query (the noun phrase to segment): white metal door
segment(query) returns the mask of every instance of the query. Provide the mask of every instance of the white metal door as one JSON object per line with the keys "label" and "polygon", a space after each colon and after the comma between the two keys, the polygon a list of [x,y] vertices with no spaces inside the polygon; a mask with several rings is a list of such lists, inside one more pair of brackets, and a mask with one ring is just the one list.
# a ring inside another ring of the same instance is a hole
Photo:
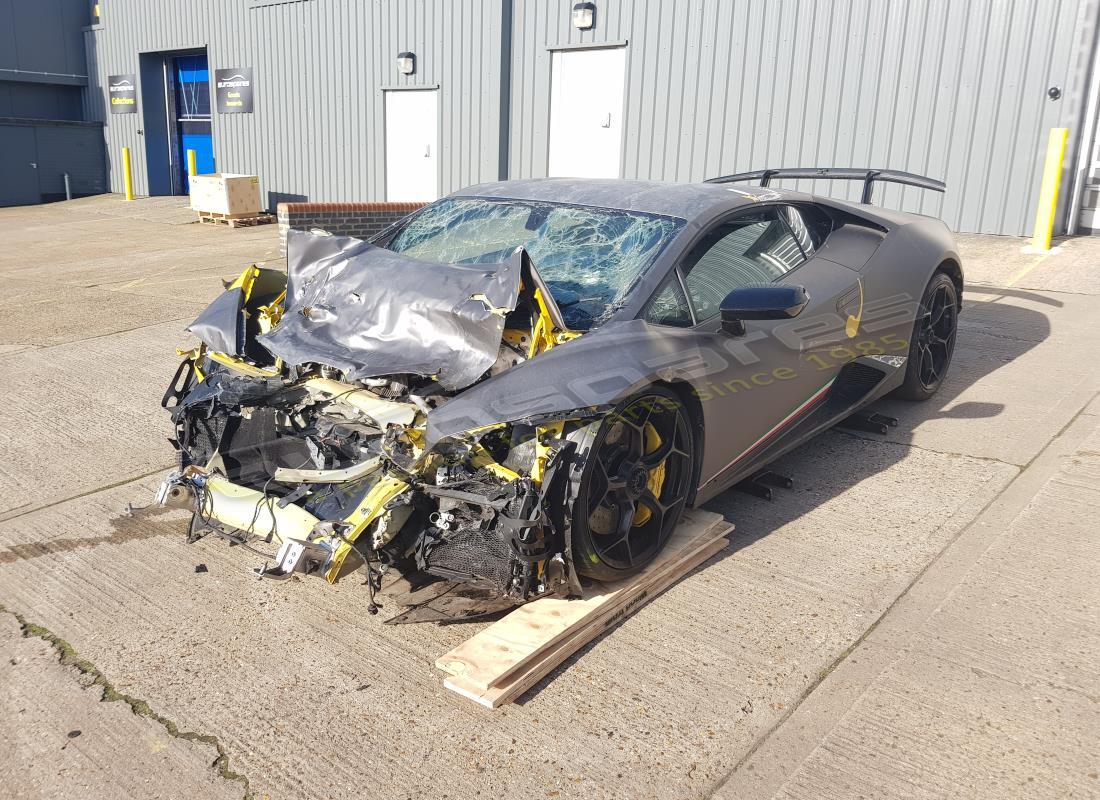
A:
{"label": "white metal door", "polygon": [[386,196],[388,201],[432,201],[439,197],[437,162],[438,153],[437,90],[389,90],[384,93],[385,100]]}
{"label": "white metal door", "polygon": [[618,178],[621,173],[622,114],[625,73],[625,47],[554,51],[552,57],[551,102],[548,175],[555,176]]}

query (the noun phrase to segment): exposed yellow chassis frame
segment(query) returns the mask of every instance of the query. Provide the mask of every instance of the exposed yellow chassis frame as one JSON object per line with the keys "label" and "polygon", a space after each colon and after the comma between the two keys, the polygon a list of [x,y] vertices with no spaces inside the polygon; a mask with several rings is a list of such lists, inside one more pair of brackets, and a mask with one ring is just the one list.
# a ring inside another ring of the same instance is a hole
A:
{"label": "exposed yellow chassis frame", "polygon": [[344,521],[353,526],[351,530],[343,536],[341,542],[334,552],[332,563],[324,576],[329,583],[336,582],[343,564],[355,541],[366,528],[384,512],[386,503],[406,490],[409,484],[401,480],[392,478],[382,478],[371,489],[367,495]]}
{"label": "exposed yellow chassis frame", "polygon": [[[359,536],[386,512],[386,504],[411,487],[408,482],[399,478],[382,477],[348,516],[341,521],[351,528],[340,536],[324,578],[332,584],[338,579],[348,556]],[[582,334],[555,326],[540,289],[535,288],[533,294],[538,313],[525,349],[527,357],[531,358]],[[240,358],[211,350],[202,344],[190,350],[177,350],[177,354],[190,360],[197,381],[205,378],[201,365],[205,357],[243,375],[262,378],[278,377],[283,374],[283,363],[279,359],[273,369],[262,368]],[[224,519],[218,514],[219,498],[242,497],[260,493],[231,483],[220,476],[211,476],[214,484],[206,499],[210,506],[207,516],[239,529],[231,509],[223,509]],[[537,484],[541,484],[553,441],[560,439],[566,423],[562,421],[539,426],[536,430],[536,453],[530,477]],[[474,441],[470,449],[470,462],[473,466],[487,469],[503,481],[520,480],[520,474],[498,463],[484,447]],[[280,520],[295,529],[274,534],[281,542],[288,538],[307,539],[312,533],[316,519],[303,510],[300,515]],[[267,332],[277,324],[282,314],[286,290],[269,305],[255,309],[261,331]],[[253,264],[225,289],[241,289],[247,302],[261,270]],[[416,449],[422,448],[422,430],[406,426],[405,436]],[[526,338],[521,332],[507,330],[504,338],[516,345]],[[431,454],[421,451],[415,465],[420,468]],[[502,426],[490,425],[467,433],[472,435]]]}

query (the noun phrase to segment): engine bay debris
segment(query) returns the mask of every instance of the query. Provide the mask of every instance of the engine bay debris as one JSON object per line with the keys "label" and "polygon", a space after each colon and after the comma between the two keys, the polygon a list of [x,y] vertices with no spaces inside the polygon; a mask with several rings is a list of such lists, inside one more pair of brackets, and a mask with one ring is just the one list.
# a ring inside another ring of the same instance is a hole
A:
{"label": "engine bay debris", "polygon": [[392,570],[436,585],[393,621],[466,619],[502,610],[540,595],[573,593],[580,587],[570,556],[567,504],[571,470],[579,469],[578,444],[596,422],[584,409],[537,422],[485,424],[425,442],[430,417],[466,388],[481,383],[582,335],[567,328],[553,299],[522,247],[498,263],[444,264],[421,261],[353,239],[290,231],[288,273],[251,266],[188,327],[201,343],[187,352],[161,403],[171,412],[180,465],[161,485],[156,502],[192,511],[191,541],[213,533],[262,557],[259,577],[282,581],[296,574],[336,581],[362,569],[374,611],[383,575]]}

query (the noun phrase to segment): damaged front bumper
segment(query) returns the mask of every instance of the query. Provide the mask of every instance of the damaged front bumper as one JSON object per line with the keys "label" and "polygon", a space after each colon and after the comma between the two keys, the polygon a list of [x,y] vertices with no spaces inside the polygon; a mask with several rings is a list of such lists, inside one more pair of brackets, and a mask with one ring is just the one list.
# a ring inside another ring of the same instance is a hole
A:
{"label": "damaged front bumper", "polygon": [[569,525],[563,500],[569,493],[568,468],[576,466],[574,437],[591,419],[549,420],[539,424],[491,425],[424,445],[428,416],[417,402],[388,399],[361,385],[311,375],[296,382],[238,371],[224,358],[213,362],[198,350],[187,357],[202,361],[202,380],[175,386],[167,401],[176,422],[181,467],[168,476],[157,493],[156,504],[187,509],[193,514],[192,540],[212,532],[265,558],[255,571],[262,578],[284,580],[295,574],[320,577],[331,583],[364,567],[372,598],[384,572],[417,573],[477,588],[484,608],[495,610],[543,595],[573,593],[580,587],[570,561]]}
{"label": "damaged front bumper", "polygon": [[[161,486],[156,502],[192,511],[191,540],[211,532],[264,557],[260,577],[283,580],[295,574],[321,577],[331,583],[364,567],[372,596],[386,570],[425,575],[474,588],[494,606],[580,590],[570,556],[571,470],[578,469],[576,441],[592,425],[591,408],[536,421],[494,422],[428,439],[432,417],[471,383],[481,383],[580,335],[566,329],[550,294],[521,249],[499,265],[429,265],[340,237],[313,237],[291,242],[289,282],[274,271],[250,267],[190,328],[204,343],[187,352],[162,401],[172,415],[181,465]],[[374,291],[384,275],[404,286],[403,291]]]}
{"label": "damaged front bumper", "polygon": [[[214,470],[191,465],[169,474],[156,494],[156,505],[187,509],[193,513],[192,533],[195,539],[209,531],[255,551],[264,546],[277,548],[272,559],[255,568],[258,577],[282,581],[296,574],[321,577],[331,583],[365,566],[372,591],[379,588],[381,572],[394,567],[404,573],[422,571],[437,578],[478,585],[494,611],[503,597],[516,603],[547,594],[565,594],[579,586],[568,561],[568,525],[553,521],[547,496],[566,491],[561,465],[571,461],[574,447],[567,441],[546,458],[539,483],[497,464],[481,446],[471,446],[466,468],[471,479],[430,483],[411,476],[392,477],[379,457],[348,468],[333,470],[276,470],[271,482],[281,484],[278,491],[263,491],[234,483]],[[355,485],[362,496],[350,511],[337,519],[323,518],[302,506],[315,491],[328,492],[338,485]],[[433,476],[455,474],[431,458]],[[475,475],[480,476],[478,486],[469,485]]]}

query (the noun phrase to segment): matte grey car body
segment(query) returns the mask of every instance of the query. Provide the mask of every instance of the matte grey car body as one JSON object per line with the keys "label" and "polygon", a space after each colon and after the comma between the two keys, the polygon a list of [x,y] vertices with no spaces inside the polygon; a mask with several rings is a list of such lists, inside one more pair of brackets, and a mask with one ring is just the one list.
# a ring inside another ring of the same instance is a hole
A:
{"label": "matte grey car body", "polygon": [[[687,389],[683,396],[695,409],[702,455],[697,459],[695,504],[705,501],[823,429],[901,385],[908,351],[895,342],[909,342],[924,287],[938,269],[950,275],[961,297],[963,279],[960,260],[950,230],[938,219],[774,188],[613,180],[543,179],[481,184],[451,196],[537,201],[626,210],[679,217],[687,222],[609,319],[598,328],[539,357],[468,389],[429,416],[430,440],[481,424],[568,413],[587,406],[612,406],[647,385],[659,382]],[[640,317],[666,280],[673,280],[688,254],[717,224],[772,206],[822,208],[837,224],[812,255],[777,281],[805,287],[811,302],[794,320],[748,320],[743,337],[723,333],[719,318],[696,319],[690,329],[651,324]],[[848,363],[879,371],[882,377],[861,391],[844,395],[836,381]],[[765,442],[760,440],[826,386],[835,390],[809,413],[801,415]],[[865,341],[869,334],[883,352],[848,358],[836,348],[855,350],[852,342]],[[859,335],[850,338],[845,329],[846,316],[857,310],[863,296]],[[383,247],[392,232],[380,236]]]}
{"label": "matte grey car body", "polygon": [[[776,457],[891,391],[924,400],[938,389],[950,363],[962,288],[961,266],[949,230],[938,220],[767,187],[604,180],[548,179],[481,184],[430,204],[366,243],[354,238],[290,231],[287,272],[251,266],[188,328],[202,343],[186,354],[163,400],[175,423],[180,466],[162,485],[157,501],[192,509],[191,540],[212,533],[268,557],[260,577],[284,580],[298,572],[335,582],[365,566],[371,597],[389,568],[416,577],[427,599],[411,601],[397,621],[451,620],[493,613],[540,596],[579,594],[581,576],[616,581],[645,569],[669,539],[684,510],[759,472]],[[901,172],[840,171],[863,180],[866,199],[876,179],[942,189],[938,182]],[[767,184],[775,170],[753,175]]]}

